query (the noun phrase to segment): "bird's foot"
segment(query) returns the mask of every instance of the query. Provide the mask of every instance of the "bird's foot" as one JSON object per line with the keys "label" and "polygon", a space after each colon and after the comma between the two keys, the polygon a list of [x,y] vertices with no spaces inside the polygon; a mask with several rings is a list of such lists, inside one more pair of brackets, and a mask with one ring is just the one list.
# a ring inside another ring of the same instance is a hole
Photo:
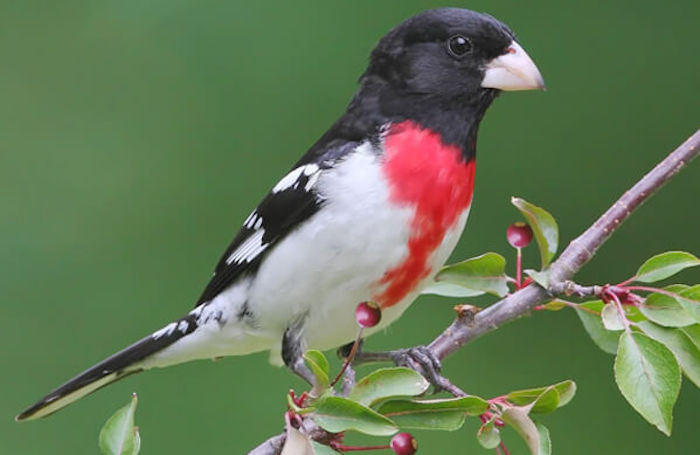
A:
{"label": "bird's foot", "polygon": [[316,379],[311,370],[307,366],[302,357],[296,360],[292,363],[288,365],[288,368],[294,373],[308,383],[312,388],[316,386]]}
{"label": "bird's foot", "polygon": [[319,392],[315,376],[306,364],[304,358],[304,351],[301,340],[301,330],[296,326],[292,326],[285,331],[282,342],[282,358],[286,366],[294,373],[300,377],[310,385],[312,390],[308,394],[312,396],[317,396]]}
{"label": "bird's foot", "polygon": [[409,368],[423,375],[431,384],[434,388],[436,393],[449,388],[450,383],[446,378],[441,375],[442,364],[439,358],[426,346],[415,347],[393,351],[392,359],[397,366],[401,366]]}
{"label": "bird's foot", "polygon": [[431,349],[426,346],[418,346],[410,348],[374,353],[358,352],[355,357],[355,361],[359,363],[381,361],[390,361],[399,366],[409,368],[419,373],[427,379],[434,388],[436,393],[443,390],[450,390],[452,386],[451,382],[441,375],[442,364],[439,358],[435,355]]}

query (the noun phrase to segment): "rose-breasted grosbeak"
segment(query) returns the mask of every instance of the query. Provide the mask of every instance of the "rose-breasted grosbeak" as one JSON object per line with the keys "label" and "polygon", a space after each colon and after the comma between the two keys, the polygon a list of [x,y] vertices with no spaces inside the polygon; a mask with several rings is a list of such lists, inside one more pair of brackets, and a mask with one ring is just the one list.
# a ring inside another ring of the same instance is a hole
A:
{"label": "rose-breasted grosbeak", "polygon": [[61,385],[17,417],[21,421],[45,416],[92,392],[132,373],[198,359],[271,351],[273,362],[282,361],[299,374],[305,372],[301,355],[305,347],[326,350],[352,341],[357,331],[353,315],[358,302],[375,301],[383,310],[381,323],[367,332],[372,333],[395,321],[428,283],[453,250],[464,227],[472,200],[477,130],[486,109],[501,90],[543,89],[540,73],[507,26],[488,15],[452,8],[426,11],[401,23],[382,38],[372,53],[357,90],[346,111],[275,186],[249,216],[217,264],[215,272],[192,311]]}

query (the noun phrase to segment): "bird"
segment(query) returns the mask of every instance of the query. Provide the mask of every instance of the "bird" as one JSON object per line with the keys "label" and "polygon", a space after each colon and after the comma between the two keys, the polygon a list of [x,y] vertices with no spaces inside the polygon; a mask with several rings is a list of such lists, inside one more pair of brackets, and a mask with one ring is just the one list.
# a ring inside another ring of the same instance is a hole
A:
{"label": "bird", "polygon": [[214,273],[192,310],[62,384],[15,417],[17,421],[42,418],[109,384],[137,372],[197,360],[269,351],[271,362],[309,378],[302,356],[306,349],[328,350],[350,342],[356,337],[355,309],[360,302],[375,302],[382,310],[381,322],[364,334],[376,333],[397,319],[429,284],[450,255],[461,236],[472,204],[478,128],[489,106],[502,91],[545,89],[541,73],[508,26],[487,14],[459,8],[440,8],[423,11],[401,22],[379,40],[345,112],[278,181],[245,220],[216,265]]}

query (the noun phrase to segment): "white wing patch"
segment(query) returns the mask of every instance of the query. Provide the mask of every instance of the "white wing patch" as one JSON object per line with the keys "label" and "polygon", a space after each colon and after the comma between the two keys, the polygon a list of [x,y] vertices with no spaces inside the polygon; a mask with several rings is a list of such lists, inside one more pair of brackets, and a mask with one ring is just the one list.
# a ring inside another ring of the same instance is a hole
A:
{"label": "white wing patch", "polygon": [[178,330],[184,334],[186,333],[188,328],[189,328],[189,324],[184,320],[183,320],[181,321],[180,321],[177,327],[177,331]]}
{"label": "white wing patch", "polygon": [[[246,219],[243,224],[247,228],[255,231],[230,254],[225,263],[230,265],[234,263],[251,262],[269,246],[263,243],[264,230],[262,228],[263,219],[256,209]],[[274,194],[290,189],[299,189],[299,186],[304,182],[303,191],[310,191],[317,182],[321,174],[321,170],[318,165],[313,163],[301,166],[294,169],[285,176],[273,187],[272,192]]]}
{"label": "white wing patch", "polygon": [[304,189],[308,191],[317,180],[320,173],[320,169],[318,165],[312,163],[295,168],[284,177],[273,187],[272,192],[275,194],[290,188],[297,188],[300,182],[300,177],[304,176],[309,177]]}
{"label": "white wing patch", "polygon": [[262,223],[262,217],[254,210],[246,219],[243,224],[246,228],[251,229],[259,229]]}
{"label": "white wing patch", "polygon": [[305,191],[310,191],[313,186],[315,185],[319,178],[321,174],[320,170],[318,170],[311,175],[310,175],[309,179],[304,188]]}
{"label": "white wing patch", "polygon": [[157,331],[152,334],[152,338],[156,340],[162,337],[163,336],[169,336],[173,333],[177,326],[177,323],[174,322],[167,325],[161,329]]}
{"label": "white wing patch", "polygon": [[[226,264],[230,265],[234,263],[239,264],[245,262],[251,262],[270,246],[262,242],[266,231],[262,228],[263,218],[257,210],[253,210],[243,223],[246,228],[255,231],[226,258]],[[272,189],[272,194],[276,194],[286,190],[292,189],[296,190],[303,183],[303,191],[310,191],[316,183],[321,175],[321,168],[316,164],[311,163],[300,166],[283,177]]]}
{"label": "white wing patch", "polygon": [[237,249],[232,252],[226,260],[227,264],[247,262],[251,262],[268,247],[268,244],[263,244],[264,230],[258,230],[249,236]]}

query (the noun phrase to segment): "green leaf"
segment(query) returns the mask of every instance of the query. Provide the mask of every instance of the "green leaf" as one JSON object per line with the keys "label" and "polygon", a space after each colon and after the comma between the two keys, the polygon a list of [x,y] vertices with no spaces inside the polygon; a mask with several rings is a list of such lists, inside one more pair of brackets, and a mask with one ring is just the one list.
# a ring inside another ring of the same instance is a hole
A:
{"label": "green leaf", "polygon": [[695,322],[700,322],[700,285],[695,285],[679,292],[680,298],[675,298],[687,312],[694,318]]}
{"label": "green leaf", "polygon": [[567,303],[561,300],[557,299],[554,299],[543,305],[543,309],[550,311],[559,311],[567,307]]}
{"label": "green leaf", "polygon": [[311,443],[313,450],[313,454],[316,455],[337,455],[338,453],[330,447],[326,445],[324,445],[312,440]]}
{"label": "green leaf", "polygon": [[533,403],[530,412],[532,413],[541,414],[550,413],[556,410],[559,406],[559,395],[557,391],[552,387],[548,387]]}
{"label": "green leaf", "polygon": [[696,324],[684,327],[679,329],[681,331],[692,341],[694,345],[700,349],[700,324]]}
{"label": "green leaf", "polygon": [[549,273],[547,270],[543,271],[538,271],[531,269],[527,269],[523,271],[534,281],[544,289],[549,289]]}
{"label": "green leaf", "polygon": [[538,413],[548,413],[552,412],[558,407],[559,399],[559,394],[552,386],[542,388],[525,390],[512,392],[507,395],[509,401],[518,406],[525,406],[529,408],[529,412]]}
{"label": "green leaf", "polygon": [[605,329],[600,316],[585,310],[582,308],[600,313],[602,311],[604,304],[602,301],[598,300],[580,304],[576,312],[589,335],[596,345],[605,352],[612,354],[616,354],[618,345],[619,334]]}
{"label": "green leaf", "polygon": [[616,304],[610,303],[604,305],[601,311],[601,318],[603,325],[606,330],[613,331],[619,331],[624,329],[625,327],[624,321],[617,308]]}
{"label": "green leaf", "polygon": [[367,434],[380,436],[394,434],[397,430],[396,425],[390,420],[367,407],[346,398],[330,396],[320,400],[311,416],[314,421],[320,426],[326,430],[334,433],[349,430],[355,430]]}
{"label": "green leaf", "polygon": [[488,409],[488,403],[484,400],[475,396],[418,401],[414,400],[394,400],[383,403],[379,408],[379,413],[392,419],[399,427],[409,429],[422,429],[452,431],[458,429],[463,425],[466,415],[481,415]]}
{"label": "green leaf", "polygon": [[500,255],[496,253],[488,253],[454,264],[448,265],[442,268],[435,278],[437,282],[446,282],[454,284],[476,291],[481,291],[499,296],[500,297],[505,296],[508,292],[505,270],[505,259]]}
{"label": "green leaf", "polygon": [[574,381],[568,380],[550,386],[527,389],[510,392],[506,397],[512,403],[518,406],[525,406],[532,405],[530,412],[537,413],[545,413],[554,411],[556,408],[561,407],[569,403],[575,394],[576,390],[576,385]]}
{"label": "green leaf", "polygon": [[665,328],[650,322],[643,322],[638,325],[647,335],[663,344],[672,351],[685,375],[698,387],[700,387],[700,349],[686,333],[679,329]]}
{"label": "green leaf", "polygon": [[614,367],[616,381],[622,394],[637,412],[666,435],[670,436],[672,425],[672,410],[679,393],[681,381],[680,368],[672,352],[662,344],[641,333],[631,332],[622,332]]}
{"label": "green leaf", "polygon": [[542,269],[547,267],[557,250],[558,246],[558,226],[552,215],[545,210],[528,202],[523,199],[514,197],[510,200],[514,206],[519,209],[528,222],[532,230],[540,252]]}
{"label": "green leaf", "polygon": [[670,251],[652,257],[643,263],[635,275],[635,281],[650,283],[662,280],[671,276],[679,272],[684,269],[700,265],[700,260],[692,254],[681,251]]}
{"label": "green leaf", "polygon": [[540,437],[538,429],[535,424],[530,418],[526,409],[521,407],[507,407],[501,415],[502,420],[513,428],[525,441],[532,455],[538,455],[540,450]]}
{"label": "green leaf", "polygon": [[304,353],[304,360],[316,379],[316,386],[322,390],[328,389],[330,385],[329,372],[329,364],[324,354],[316,350],[309,350]]}
{"label": "green leaf", "polygon": [[545,426],[539,423],[535,423],[539,434],[539,438],[540,442],[538,455],[551,455],[552,451],[552,446],[549,431]]}
{"label": "green leaf", "polygon": [[473,297],[485,294],[485,292],[466,288],[457,284],[445,282],[439,282],[435,281],[421,291],[421,294],[428,295],[435,295],[447,297],[456,297],[460,298],[469,297]]}
{"label": "green leaf", "polygon": [[647,317],[643,314],[638,307],[631,305],[623,305],[623,309],[626,317],[628,321],[633,322],[637,322],[648,321]]}
{"label": "green leaf", "polygon": [[[692,314],[685,310],[684,306],[676,298],[660,293],[652,293],[646,297],[645,301],[639,308],[641,312],[650,320],[658,324],[669,327],[680,327],[692,324],[696,322]],[[688,289],[688,286],[676,284],[665,287],[664,290],[674,293],[680,293]]]}
{"label": "green leaf", "polygon": [[140,437],[138,433],[138,429],[134,426],[134,419],[136,407],[138,402],[136,394],[133,394],[130,403],[116,411],[106,422],[99,433],[99,445],[101,452],[105,455],[137,455],[140,449]]}
{"label": "green leaf", "polygon": [[397,367],[399,368],[388,368],[376,370],[358,381],[348,397],[348,398],[366,406],[370,406],[388,398],[407,396],[416,396],[421,394],[429,388],[430,384],[424,377],[415,371],[407,368]]}
{"label": "green leaf", "polygon": [[477,440],[484,448],[489,449],[494,449],[499,446],[501,440],[500,433],[499,429],[495,425],[494,419],[482,424],[477,433]]}
{"label": "green leaf", "polygon": [[307,362],[313,362],[327,377],[330,373],[330,368],[328,360],[322,352],[314,349],[310,349],[304,353],[304,357]]}
{"label": "green leaf", "polygon": [[560,382],[552,386],[557,390],[559,396],[559,402],[558,407],[562,407],[568,404],[572,400],[576,393],[577,389],[576,383],[572,380],[568,380]]}
{"label": "green leaf", "polygon": [[131,453],[131,454],[136,455],[140,452],[141,444],[141,439],[138,427],[134,427],[134,440],[133,449]]}

